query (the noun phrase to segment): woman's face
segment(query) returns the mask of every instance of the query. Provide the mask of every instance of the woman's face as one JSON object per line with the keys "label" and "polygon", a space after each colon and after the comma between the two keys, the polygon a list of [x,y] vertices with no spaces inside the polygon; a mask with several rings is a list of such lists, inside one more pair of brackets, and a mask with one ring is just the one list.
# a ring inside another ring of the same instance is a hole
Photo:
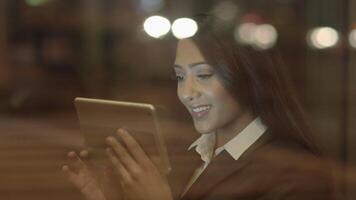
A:
{"label": "woman's face", "polygon": [[177,93],[180,100],[185,106],[187,108],[193,119],[196,130],[203,134],[210,133],[228,126],[236,120],[242,113],[242,108],[235,98],[224,88],[218,76],[213,67],[207,64],[199,49],[192,40],[186,39],[178,42],[175,64],[174,68],[178,82]]}

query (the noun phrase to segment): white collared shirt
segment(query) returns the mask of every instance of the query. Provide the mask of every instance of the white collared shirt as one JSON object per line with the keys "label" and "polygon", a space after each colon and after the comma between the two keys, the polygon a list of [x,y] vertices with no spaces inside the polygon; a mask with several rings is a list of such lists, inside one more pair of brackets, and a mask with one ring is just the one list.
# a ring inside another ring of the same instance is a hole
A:
{"label": "white collared shirt", "polygon": [[263,135],[267,128],[263,123],[259,117],[255,119],[239,133],[233,138],[223,146],[220,147],[214,150],[216,143],[216,133],[204,134],[200,137],[194,142],[192,143],[188,149],[189,150],[195,147],[195,151],[199,154],[203,162],[202,166],[196,169],[193,175],[185,189],[181,196],[183,196],[203,172],[209,164],[211,160],[223,151],[226,150],[229,154],[232,157],[236,160],[253,144]]}

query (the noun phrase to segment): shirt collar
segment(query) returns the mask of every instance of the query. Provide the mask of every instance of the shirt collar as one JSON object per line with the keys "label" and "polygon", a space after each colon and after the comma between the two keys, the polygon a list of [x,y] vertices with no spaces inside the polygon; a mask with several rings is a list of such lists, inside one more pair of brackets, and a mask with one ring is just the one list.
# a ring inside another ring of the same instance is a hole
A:
{"label": "shirt collar", "polygon": [[212,159],[214,155],[214,150],[216,142],[216,134],[214,133],[210,133],[208,134],[204,134],[200,137],[193,143],[189,146],[188,150],[190,150],[194,147],[195,147],[195,151],[199,154],[204,163],[209,164]]}
{"label": "shirt collar", "polygon": [[[257,117],[246,127],[238,134],[223,146],[215,150],[215,156],[224,150],[225,150],[236,160],[254,143],[263,135],[267,128],[263,123],[259,117]],[[204,134],[189,146],[188,150],[192,149],[194,146],[197,153],[200,154],[202,160],[206,163],[210,162],[214,155],[214,150],[216,142],[216,133],[212,133],[210,134]]]}
{"label": "shirt collar", "polygon": [[266,130],[267,128],[265,124],[263,123],[259,117],[258,117],[253,121],[244,129],[227,143],[222,147],[236,160],[254,143],[261,137]]}

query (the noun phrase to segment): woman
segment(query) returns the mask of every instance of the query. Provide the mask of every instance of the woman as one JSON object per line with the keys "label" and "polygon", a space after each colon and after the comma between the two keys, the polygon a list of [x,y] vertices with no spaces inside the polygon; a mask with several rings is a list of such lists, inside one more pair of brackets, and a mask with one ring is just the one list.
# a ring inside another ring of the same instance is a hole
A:
{"label": "woman", "polygon": [[[119,129],[118,134],[124,144],[122,144],[112,137],[107,138],[107,154],[119,176],[121,192],[132,199],[158,199],[167,200],[176,198],[191,199],[332,199],[332,189],[327,171],[321,166],[316,148],[310,140],[310,132],[297,102],[282,71],[281,63],[276,62],[274,52],[260,52],[244,46],[237,46],[226,29],[218,26],[217,22],[206,16],[200,16],[200,31],[194,38],[178,41],[174,68],[177,79],[177,95],[192,116],[195,128],[202,135],[189,148],[195,148],[201,159],[198,166],[186,176],[180,176],[182,185],[178,189],[170,187],[167,180],[160,173],[135,140],[127,131]],[[88,199],[107,199],[106,194],[84,160],[86,152],[81,152],[82,160],[72,151],[69,155],[76,167],[63,166],[63,170],[67,173],[69,180],[75,184]]]}

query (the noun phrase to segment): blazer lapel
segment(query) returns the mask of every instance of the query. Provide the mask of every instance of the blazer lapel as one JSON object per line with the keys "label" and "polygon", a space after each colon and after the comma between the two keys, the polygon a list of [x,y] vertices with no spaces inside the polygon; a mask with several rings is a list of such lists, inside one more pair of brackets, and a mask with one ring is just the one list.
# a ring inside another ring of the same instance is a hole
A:
{"label": "blazer lapel", "polygon": [[237,160],[234,160],[229,153],[224,150],[215,158],[213,160],[192,186],[183,197],[182,199],[186,200],[191,199],[199,199],[204,198],[204,196],[208,195],[209,191],[227,178],[232,174],[239,170],[248,164],[250,160],[248,155],[254,152],[257,148],[266,143],[272,138],[267,130],[249,149],[245,151],[241,157]]}
{"label": "blazer lapel", "polygon": [[202,161],[199,156],[193,149],[189,151],[185,151],[183,155],[175,155],[176,159],[175,163],[172,163],[174,167],[172,171],[172,174],[169,175],[170,183],[173,195],[175,198],[173,199],[180,199],[181,194],[182,194],[185,189],[195,170],[202,164]]}
{"label": "blazer lapel", "polygon": [[188,191],[183,198],[184,200],[193,199],[199,199],[204,197],[211,189],[222,181],[234,172],[240,169],[247,164],[246,160],[242,160],[238,162],[234,162],[234,159],[225,151],[224,151],[212,161],[205,170],[191,187]]}

